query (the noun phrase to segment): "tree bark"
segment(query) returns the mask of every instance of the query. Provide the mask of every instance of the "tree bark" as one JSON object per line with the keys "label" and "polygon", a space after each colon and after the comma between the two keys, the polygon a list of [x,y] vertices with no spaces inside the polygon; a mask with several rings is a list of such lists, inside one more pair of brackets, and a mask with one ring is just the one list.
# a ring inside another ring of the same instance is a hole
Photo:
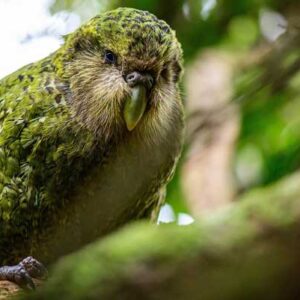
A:
{"label": "tree bark", "polygon": [[238,107],[231,102],[233,94],[233,77],[235,62],[233,58],[221,51],[211,50],[202,53],[191,66],[187,68],[186,75],[186,86],[187,96],[186,98],[188,149],[183,166],[181,180],[185,199],[193,216],[202,217],[214,212],[232,202],[236,194],[232,166],[234,153],[240,125],[239,114]]}
{"label": "tree bark", "polygon": [[300,274],[300,237],[300,173],[297,173],[269,187],[253,191],[241,197],[239,202],[193,225],[182,227],[171,225],[155,226],[143,223],[134,224],[61,260],[54,268],[50,280],[35,293],[25,295],[26,299],[130,299],[223,299],[296,299],[300,294],[299,278]]}

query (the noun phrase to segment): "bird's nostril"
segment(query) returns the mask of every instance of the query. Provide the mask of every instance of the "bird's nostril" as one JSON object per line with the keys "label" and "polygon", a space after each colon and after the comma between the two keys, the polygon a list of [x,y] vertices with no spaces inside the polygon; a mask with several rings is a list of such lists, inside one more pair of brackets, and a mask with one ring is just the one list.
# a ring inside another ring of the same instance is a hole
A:
{"label": "bird's nostril", "polygon": [[137,75],[140,75],[136,72],[133,72],[129,74],[126,77],[126,82],[128,82],[130,84],[137,84],[138,82],[139,76]]}
{"label": "bird's nostril", "polygon": [[139,84],[142,84],[146,86],[146,88],[150,89],[153,85],[154,84],[154,80],[152,76],[151,75],[147,73],[143,73],[137,72],[135,71],[125,76],[125,81],[132,87]]}
{"label": "bird's nostril", "polygon": [[140,75],[136,72],[131,72],[133,73],[128,74],[125,79],[128,84],[133,85],[137,84],[139,80],[139,76],[137,75]]}
{"label": "bird's nostril", "polygon": [[131,81],[135,79],[133,78],[137,77],[133,74],[129,74],[131,75],[128,75],[127,80]]}

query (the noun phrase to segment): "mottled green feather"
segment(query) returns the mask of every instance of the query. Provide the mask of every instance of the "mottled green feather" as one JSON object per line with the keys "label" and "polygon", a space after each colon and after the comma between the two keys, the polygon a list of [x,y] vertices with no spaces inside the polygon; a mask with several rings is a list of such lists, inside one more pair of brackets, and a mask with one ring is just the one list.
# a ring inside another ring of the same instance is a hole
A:
{"label": "mottled green feather", "polygon": [[1,225],[0,229],[1,249],[5,248],[10,241],[16,235],[26,236],[34,227],[39,225],[44,216],[43,213],[48,210],[57,209],[68,190],[94,158],[94,151],[97,147],[97,142],[94,136],[87,130],[78,125],[71,117],[65,97],[57,87],[60,83],[55,81],[55,73],[50,72],[53,68],[48,59],[41,62],[27,66],[1,81],[0,96],[1,101],[0,140],[0,151],[1,155],[0,170],[0,207]]}
{"label": "mottled green feather", "polygon": [[[0,262],[29,254],[45,257],[37,250],[40,243],[52,245],[47,239],[50,234],[58,240],[57,227],[71,228],[66,235],[75,230],[80,238],[73,248],[62,252],[69,251],[126,221],[148,215],[162,204],[162,192],[172,173],[180,150],[182,125],[182,109],[177,84],[180,71],[182,53],[174,33],[165,22],[146,12],[125,8],[121,8],[93,18],[67,37],[64,45],[49,57],[24,67],[0,81]],[[123,78],[124,74],[134,70],[152,73],[157,82],[150,96],[147,112],[136,129],[129,133],[123,120],[121,110],[130,91]],[[84,225],[78,214],[89,215],[95,204],[103,215],[94,217],[96,231],[90,235],[91,228],[81,230]],[[118,60],[114,66],[104,64],[103,53],[108,49],[117,54]],[[107,204],[117,208],[110,213]],[[46,246],[54,253],[54,246]],[[153,156],[144,159],[148,153]],[[123,168],[126,175],[120,175]],[[78,238],[74,235],[72,241]]]}

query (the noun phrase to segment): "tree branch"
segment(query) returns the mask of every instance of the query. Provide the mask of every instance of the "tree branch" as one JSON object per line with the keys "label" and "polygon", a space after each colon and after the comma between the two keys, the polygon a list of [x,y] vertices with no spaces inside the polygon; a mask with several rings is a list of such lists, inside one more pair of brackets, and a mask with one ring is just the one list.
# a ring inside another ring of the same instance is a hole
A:
{"label": "tree branch", "polygon": [[300,172],[270,187],[253,191],[243,196],[237,204],[195,225],[180,227],[173,225],[154,226],[142,223],[134,224],[103,240],[87,247],[78,253],[68,256],[55,266],[52,276],[46,285],[35,293],[27,295],[27,299],[139,299],[295,299],[299,292],[300,258],[299,254],[300,244],[299,234],[300,230]]}

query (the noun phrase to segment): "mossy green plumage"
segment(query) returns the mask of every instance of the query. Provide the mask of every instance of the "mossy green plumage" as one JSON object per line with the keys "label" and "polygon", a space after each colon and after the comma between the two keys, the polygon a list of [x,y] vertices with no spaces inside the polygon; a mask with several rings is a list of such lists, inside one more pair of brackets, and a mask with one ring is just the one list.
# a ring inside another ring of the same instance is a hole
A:
{"label": "mossy green plumage", "polygon": [[[163,190],[169,179],[180,151],[182,124],[182,107],[177,85],[181,62],[181,50],[174,33],[167,24],[147,12],[126,8],[116,10],[97,16],[66,37],[64,45],[49,57],[24,67],[0,81],[0,262],[11,261],[30,254],[51,261],[61,254],[71,251],[119,225],[132,219],[144,217],[161,204]],[[149,98],[147,110],[137,127],[131,133],[127,130],[121,113],[124,105],[124,99],[130,95],[130,89],[124,80],[124,74],[134,70],[152,73],[156,82]],[[117,61],[113,66],[104,62],[103,55],[107,49],[117,54]],[[59,243],[64,238],[67,245]]]}

